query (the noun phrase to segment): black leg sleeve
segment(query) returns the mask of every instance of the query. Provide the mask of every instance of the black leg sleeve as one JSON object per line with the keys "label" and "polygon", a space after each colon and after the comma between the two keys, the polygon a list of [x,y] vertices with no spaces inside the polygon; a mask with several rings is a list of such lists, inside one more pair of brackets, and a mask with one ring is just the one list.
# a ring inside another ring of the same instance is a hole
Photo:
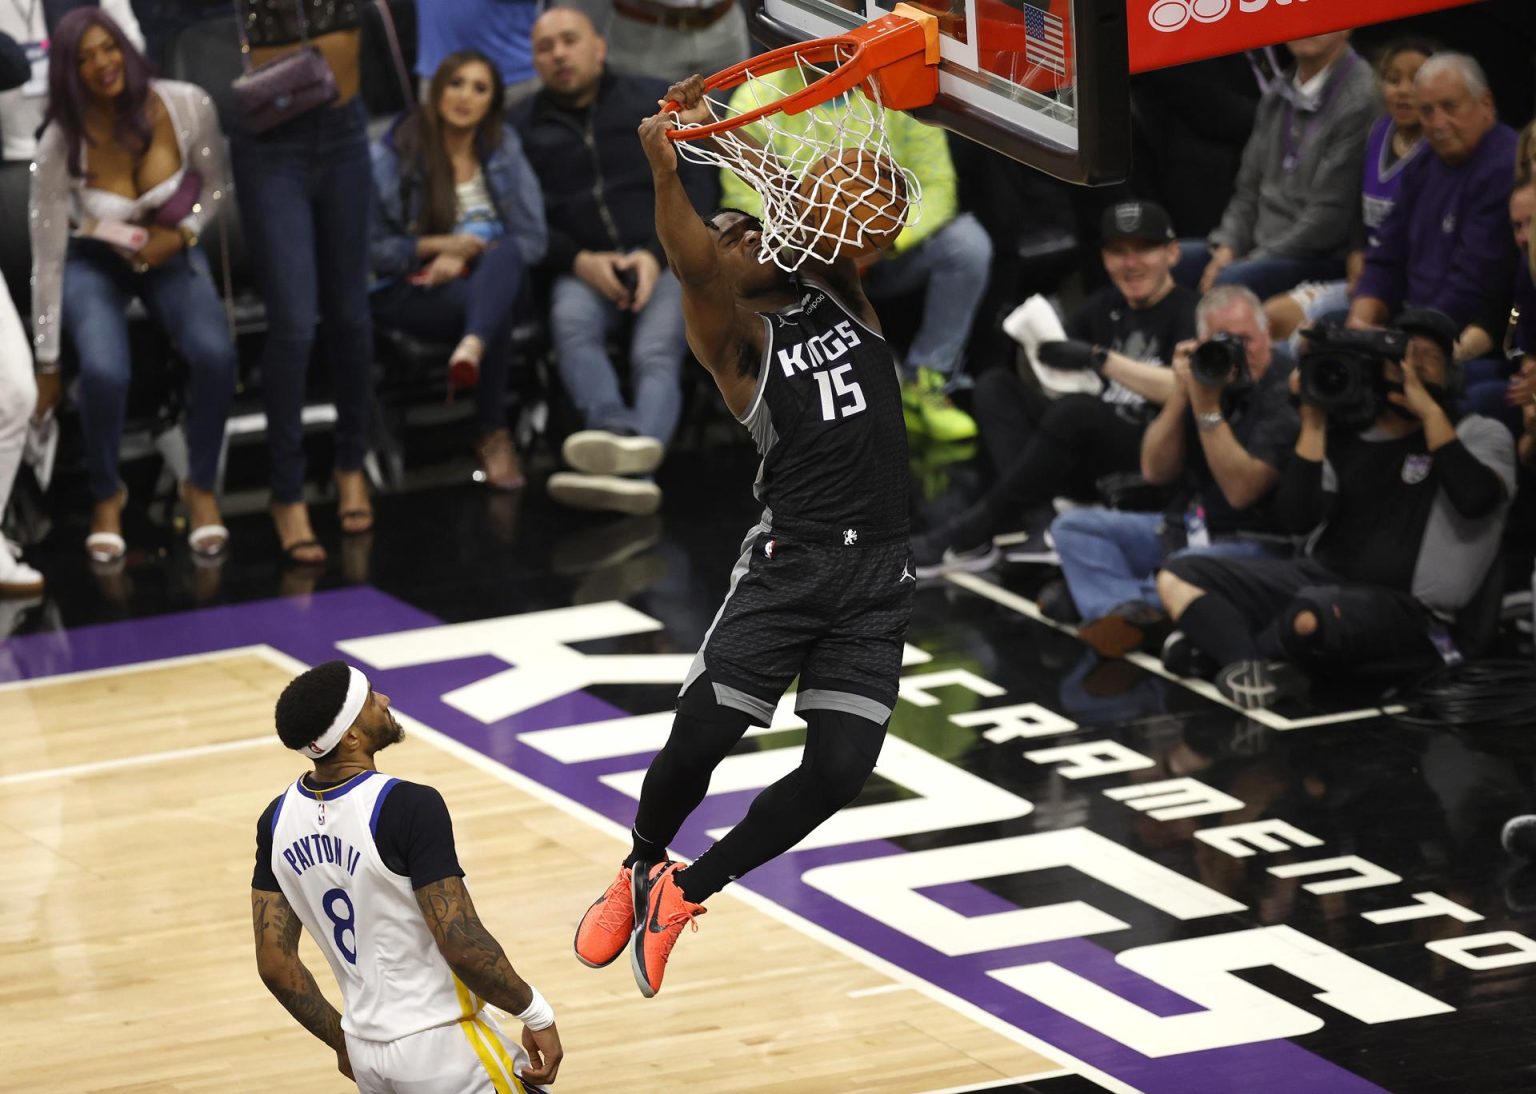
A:
{"label": "black leg sleeve", "polygon": [[811,710],[804,713],[809,728],[801,763],[795,770],[762,791],[753,802],[745,818],[679,876],[679,884],[688,900],[700,902],[752,869],[792,848],[824,821],[856,798],[876,763],[887,726],[841,711]]}

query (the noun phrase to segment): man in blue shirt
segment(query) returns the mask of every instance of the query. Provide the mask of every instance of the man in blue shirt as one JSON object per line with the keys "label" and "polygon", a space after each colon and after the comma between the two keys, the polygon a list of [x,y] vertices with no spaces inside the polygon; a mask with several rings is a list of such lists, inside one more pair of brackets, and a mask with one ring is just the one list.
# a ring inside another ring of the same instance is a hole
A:
{"label": "man in blue shirt", "polygon": [[417,5],[419,43],[416,71],[424,89],[444,57],[458,50],[473,47],[488,56],[500,71],[505,87],[505,102],[508,107],[536,91],[538,84],[532,61],[531,30],[540,10],[538,0],[441,0]]}

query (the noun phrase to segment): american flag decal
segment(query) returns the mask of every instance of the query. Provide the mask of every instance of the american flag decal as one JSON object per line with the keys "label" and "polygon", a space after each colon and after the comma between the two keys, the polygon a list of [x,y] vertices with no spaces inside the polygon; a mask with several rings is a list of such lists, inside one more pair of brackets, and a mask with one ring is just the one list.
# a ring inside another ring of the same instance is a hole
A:
{"label": "american flag decal", "polygon": [[1066,67],[1062,19],[1029,3],[1024,3],[1023,10],[1026,37],[1025,58],[1028,63],[1049,69],[1060,76],[1066,76]]}

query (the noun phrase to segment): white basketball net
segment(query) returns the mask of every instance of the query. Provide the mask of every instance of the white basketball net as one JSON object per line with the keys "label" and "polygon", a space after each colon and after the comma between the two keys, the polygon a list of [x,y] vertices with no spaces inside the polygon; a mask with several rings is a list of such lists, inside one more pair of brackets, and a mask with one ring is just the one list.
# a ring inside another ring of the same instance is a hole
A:
{"label": "white basketball net", "polygon": [[[863,208],[882,207],[897,197],[888,181],[882,186],[873,167],[883,155],[905,179],[906,225],[915,223],[921,212],[921,187],[914,173],[898,164],[890,148],[877,83],[868,78],[859,87],[795,117],[773,112],[745,127],[725,131],[712,138],[676,141],[676,151],[689,161],[733,171],[763,197],[760,261],[771,261],[789,273],[799,268],[813,253],[828,261],[847,251],[859,253],[872,245],[862,219],[845,211],[863,202]],[[742,85],[705,97],[713,121],[732,119],[785,98],[784,90],[750,73]],[[853,169],[801,190],[801,181],[827,157],[839,158],[855,150],[859,158],[848,163]],[[824,67],[797,55],[795,62],[807,86],[832,72],[851,56],[851,48],[839,46],[837,58]],[[732,109],[725,98],[736,99],[741,107]],[[758,144],[775,154],[762,156]],[[699,128],[700,123],[679,128]]]}

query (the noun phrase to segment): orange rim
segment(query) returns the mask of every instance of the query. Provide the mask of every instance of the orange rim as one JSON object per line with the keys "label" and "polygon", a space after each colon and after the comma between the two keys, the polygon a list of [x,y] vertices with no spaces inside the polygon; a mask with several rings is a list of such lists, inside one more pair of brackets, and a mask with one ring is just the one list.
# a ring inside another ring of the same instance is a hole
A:
{"label": "orange rim", "polygon": [[[845,33],[785,46],[735,64],[706,79],[705,92],[734,89],[752,76],[763,76],[782,71],[802,60],[812,64],[841,61],[837,68],[803,88],[737,116],[667,133],[677,142],[706,139],[751,124],[775,113],[797,114],[843,94],[871,79],[882,88],[882,104],[899,110],[928,104],[937,92],[937,20],[932,16],[903,4],[895,11]],[[661,112],[678,112],[680,104],[670,100],[661,107]],[[888,87],[899,101],[885,102]]]}

